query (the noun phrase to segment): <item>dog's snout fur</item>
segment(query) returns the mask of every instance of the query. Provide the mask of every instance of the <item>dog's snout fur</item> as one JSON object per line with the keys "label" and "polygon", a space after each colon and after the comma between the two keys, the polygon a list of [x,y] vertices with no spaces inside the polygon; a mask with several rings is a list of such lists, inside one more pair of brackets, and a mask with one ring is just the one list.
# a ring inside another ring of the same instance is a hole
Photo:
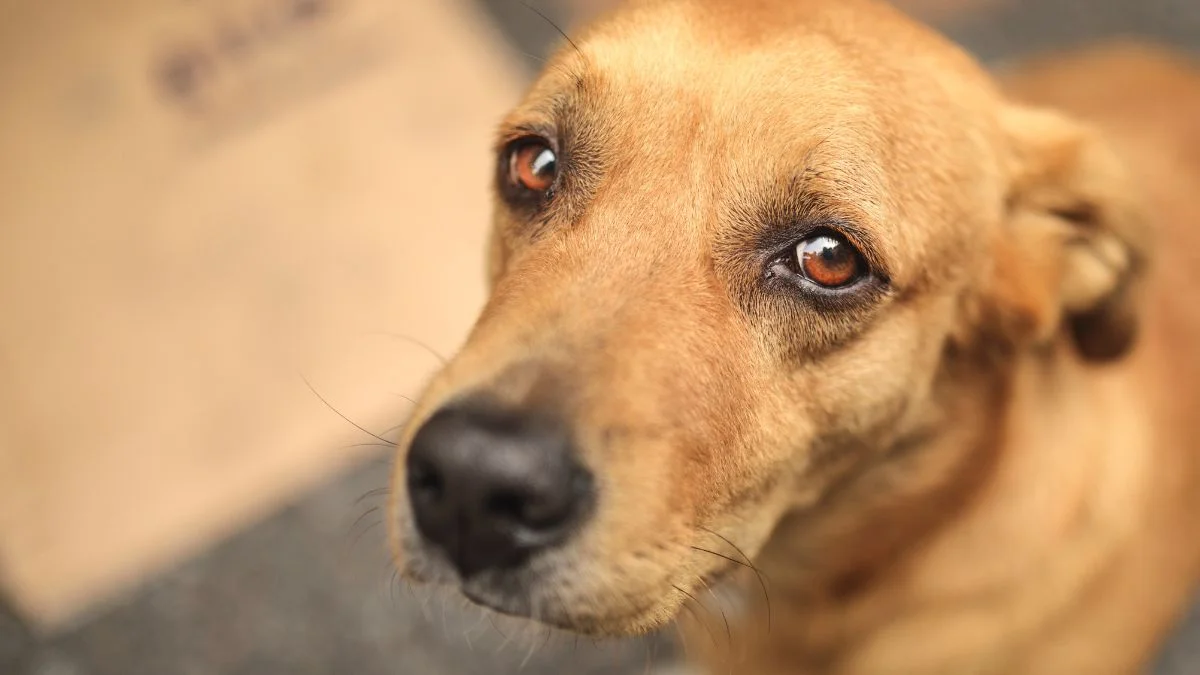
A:
{"label": "dog's snout fur", "polygon": [[[727,644],[693,648],[719,664],[745,653],[744,673],[1121,673],[1143,659],[1198,576],[1200,547],[1178,542],[1197,533],[1174,518],[1196,506],[1197,462],[1183,447],[1198,431],[1179,401],[1152,396],[1166,370],[1200,375],[1200,359],[1187,344],[1200,333],[1200,321],[1175,305],[1145,302],[1159,288],[1150,243],[1165,235],[1200,246],[1198,235],[1169,225],[1194,208],[1139,186],[1159,155],[1109,137],[1129,116],[1092,125],[1008,95],[963,52],[883,5],[865,0],[649,0],[629,3],[559,52],[499,130],[490,298],[463,349],[428,386],[401,441],[390,518],[398,563],[410,579],[451,583],[478,603],[581,633],[627,635],[663,625],[719,580],[764,577]],[[556,435],[448,416],[465,400],[483,400],[508,415],[553,417]],[[496,487],[559,506],[544,536],[508,502],[507,522],[483,506]],[[1139,64],[1200,92],[1188,66],[1142,55]],[[460,486],[454,501],[430,502],[434,483]],[[1200,279],[1178,273],[1171,284],[1196,292]],[[1173,175],[1200,176],[1194,163],[1175,167]],[[1150,608],[1136,621],[1124,610]]]}

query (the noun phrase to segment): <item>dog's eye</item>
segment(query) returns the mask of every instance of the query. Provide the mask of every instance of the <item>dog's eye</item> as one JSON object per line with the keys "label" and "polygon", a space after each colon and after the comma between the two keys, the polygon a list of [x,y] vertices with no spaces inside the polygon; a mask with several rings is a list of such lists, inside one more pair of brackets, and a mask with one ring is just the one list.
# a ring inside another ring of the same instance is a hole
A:
{"label": "dog's eye", "polygon": [[556,154],[545,139],[527,139],[516,143],[508,150],[508,180],[515,186],[534,193],[545,193],[553,187],[557,175],[558,161]]}
{"label": "dog's eye", "polygon": [[867,266],[860,252],[851,244],[840,236],[831,232],[822,232],[799,242],[795,250],[795,261],[798,273],[806,279],[824,288],[835,289],[852,285],[867,274]]}

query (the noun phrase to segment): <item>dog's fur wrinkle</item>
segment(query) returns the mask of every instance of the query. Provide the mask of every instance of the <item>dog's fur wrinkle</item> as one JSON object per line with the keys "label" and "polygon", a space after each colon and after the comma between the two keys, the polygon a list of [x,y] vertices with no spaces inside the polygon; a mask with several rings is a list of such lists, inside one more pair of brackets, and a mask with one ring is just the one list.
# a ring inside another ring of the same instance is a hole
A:
{"label": "dog's fur wrinkle", "polygon": [[[1130,673],[1143,666],[1200,580],[1200,467],[1195,403],[1200,396],[1200,209],[1193,200],[1200,174],[1200,79],[1191,63],[1144,46],[1113,46],[1011,70],[1000,85],[959,48],[874,0],[634,0],[574,36],[500,126],[494,220],[488,254],[491,295],[462,350],[430,383],[398,445],[401,459],[419,426],[442,406],[472,395],[563,420],[599,494],[593,516],[567,543],[539,554],[521,569],[460,580],[417,535],[406,499],[394,499],[389,509],[396,560],[408,577],[453,585],[483,603],[586,634],[632,634],[676,620],[690,633],[689,655],[715,672],[803,675]],[[861,251],[873,274],[851,290],[824,293],[771,275],[772,264],[821,227],[835,231]],[[514,202],[505,196],[507,144],[543,135],[559,158],[555,186],[541,200]],[[710,639],[698,598],[722,578],[744,589],[744,606],[726,639]],[[405,461],[398,461],[394,481],[403,487]]]}

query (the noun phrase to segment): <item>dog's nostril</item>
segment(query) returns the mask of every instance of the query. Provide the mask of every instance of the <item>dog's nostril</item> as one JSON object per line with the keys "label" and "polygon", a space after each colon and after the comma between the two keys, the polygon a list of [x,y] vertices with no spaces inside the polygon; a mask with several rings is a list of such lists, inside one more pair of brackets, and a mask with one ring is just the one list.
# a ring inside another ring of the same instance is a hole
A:
{"label": "dog's nostril", "polygon": [[523,523],[527,520],[526,515],[529,510],[530,502],[525,496],[512,491],[499,491],[487,497],[485,508],[489,514],[518,523]]}
{"label": "dog's nostril", "polygon": [[427,501],[436,502],[442,498],[445,488],[443,479],[435,467],[423,461],[411,462],[408,468],[408,488],[413,495]]}
{"label": "dog's nostril", "polygon": [[505,522],[513,527],[541,531],[551,530],[561,525],[569,519],[573,512],[571,502],[559,494],[548,494],[535,492],[525,493],[509,490],[502,490],[491,495],[486,499],[485,508],[489,515]]}

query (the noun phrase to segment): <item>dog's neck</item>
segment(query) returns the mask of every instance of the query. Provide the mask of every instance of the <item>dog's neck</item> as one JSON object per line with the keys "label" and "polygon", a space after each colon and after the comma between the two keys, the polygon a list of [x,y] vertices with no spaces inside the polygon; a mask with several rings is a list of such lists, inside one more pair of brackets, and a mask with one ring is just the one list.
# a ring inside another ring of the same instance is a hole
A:
{"label": "dog's neck", "polygon": [[[941,423],[932,432],[907,435],[890,447],[885,460],[846,477],[816,510],[789,516],[759,559],[783,611],[798,613],[779,623],[802,627],[790,642],[804,660],[836,659],[839,651],[898,620],[923,620],[926,610],[950,621],[956,607],[966,616],[981,603],[1007,597],[1020,612],[1012,619],[1033,632],[1090,581],[1132,526],[1144,467],[1137,457],[1123,452],[1110,439],[1139,433],[1130,418],[1095,420],[1094,410],[1114,410],[1097,399],[1120,395],[1121,382],[1088,369],[1065,348],[1056,352],[1010,360],[1003,367],[981,362],[951,367],[937,395]],[[995,636],[1010,638],[1022,632],[1006,625]]]}

